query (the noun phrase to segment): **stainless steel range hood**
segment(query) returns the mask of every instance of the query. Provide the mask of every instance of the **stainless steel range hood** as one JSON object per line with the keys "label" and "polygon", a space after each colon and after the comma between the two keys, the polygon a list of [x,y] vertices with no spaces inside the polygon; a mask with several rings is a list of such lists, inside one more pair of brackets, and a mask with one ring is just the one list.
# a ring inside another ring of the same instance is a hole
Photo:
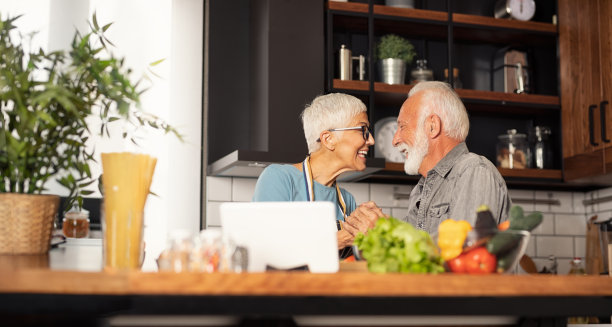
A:
{"label": "stainless steel range hood", "polygon": [[[241,150],[235,150],[235,151],[209,165],[209,175],[215,176],[238,177],[258,177],[261,173],[268,165],[276,163],[284,163],[288,164],[296,162],[285,162],[282,154],[275,154],[268,152]],[[347,172],[339,176],[338,182],[351,182],[360,180],[375,172],[384,168],[385,160],[378,158],[368,158],[366,163],[367,167],[364,171]]]}
{"label": "stainless steel range hood", "polygon": [[[294,163],[302,161],[308,152],[299,116],[305,105],[324,92],[325,51],[324,46],[324,0],[260,0],[256,1],[242,0],[231,1],[221,0],[209,0],[209,18],[206,24],[208,76],[205,80],[205,110],[207,118],[208,175],[219,176],[258,177],[265,167],[272,163]],[[342,176],[341,180],[357,180],[373,172],[384,168],[384,160],[371,158],[366,162],[369,168],[365,171]]]}

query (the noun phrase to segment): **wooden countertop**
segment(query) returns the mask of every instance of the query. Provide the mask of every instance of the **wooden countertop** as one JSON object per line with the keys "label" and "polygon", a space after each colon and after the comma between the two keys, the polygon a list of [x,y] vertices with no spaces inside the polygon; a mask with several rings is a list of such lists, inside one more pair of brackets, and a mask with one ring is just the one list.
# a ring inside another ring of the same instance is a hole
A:
{"label": "wooden countertop", "polygon": [[451,274],[429,275],[399,274],[378,274],[354,272],[342,272],[335,274],[315,274],[300,272],[281,272],[240,274],[228,273],[191,273],[91,272],[57,271],[46,269],[0,269],[0,293],[80,294],[115,295],[144,295],[148,294],[187,295],[288,296],[342,296],[447,297],[474,297],[491,296],[496,297],[541,296],[563,297],[580,296],[612,296],[612,278],[604,276],[502,275],[465,275]]}
{"label": "wooden countertop", "polygon": [[45,256],[0,256],[0,315],[12,315],[21,318],[35,312],[43,312],[62,317],[73,314],[77,305],[83,317],[102,317],[119,312],[126,314],[211,315],[282,317],[300,315],[356,315],[360,316],[401,315],[487,315],[560,318],[578,314],[603,316],[612,314],[612,278],[605,276],[497,275],[471,275],[449,274],[429,275],[407,274],[375,274],[367,272],[341,272],[334,274],[314,274],[302,272],[238,273],[196,273],[116,272],[100,271],[101,252],[98,246],[55,249]]}

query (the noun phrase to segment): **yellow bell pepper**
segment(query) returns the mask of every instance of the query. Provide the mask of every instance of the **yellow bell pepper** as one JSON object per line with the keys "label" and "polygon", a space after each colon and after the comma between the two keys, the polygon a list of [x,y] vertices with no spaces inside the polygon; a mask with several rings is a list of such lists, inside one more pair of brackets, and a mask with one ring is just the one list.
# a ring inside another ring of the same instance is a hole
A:
{"label": "yellow bell pepper", "polygon": [[438,242],[437,242],[441,252],[441,257],[446,261],[450,260],[458,256],[463,251],[463,245],[468,233],[473,228],[466,220],[458,220],[448,219],[440,222],[438,229]]}

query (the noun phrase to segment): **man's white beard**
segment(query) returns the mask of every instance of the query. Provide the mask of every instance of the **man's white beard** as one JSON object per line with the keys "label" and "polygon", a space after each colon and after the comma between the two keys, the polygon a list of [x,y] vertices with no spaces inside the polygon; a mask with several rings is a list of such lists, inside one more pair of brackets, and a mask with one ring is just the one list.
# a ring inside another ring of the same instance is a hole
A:
{"label": "man's white beard", "polygon": [[418,171],[424,158],[428,152],[429,141],[425,135],[424,130],[416,133],[415,143],[414,141],[415,146],[410,146],[405,143],[401,143],[398,148],[406,157],[404,165],[404,169],[407,175],[417,175],[420,173]]}

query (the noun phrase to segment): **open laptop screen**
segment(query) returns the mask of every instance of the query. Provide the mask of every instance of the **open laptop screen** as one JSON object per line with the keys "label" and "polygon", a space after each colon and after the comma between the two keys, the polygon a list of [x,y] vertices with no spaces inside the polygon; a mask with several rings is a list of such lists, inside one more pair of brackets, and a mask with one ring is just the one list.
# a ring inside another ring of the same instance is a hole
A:
{"label": "open laptop screen", "polygon": [[272,267],[276,269],[292,269],[306,265],[311,272],[324,273],[330,273],[337,272],[339,264],[338,255],[334,204],[329,202],[237,202],[221,204],[220,211],[221,225],[226,236],[237,245],[247,248],[248,254],[248,272],[259,272],[266,271],[266,267]]}

